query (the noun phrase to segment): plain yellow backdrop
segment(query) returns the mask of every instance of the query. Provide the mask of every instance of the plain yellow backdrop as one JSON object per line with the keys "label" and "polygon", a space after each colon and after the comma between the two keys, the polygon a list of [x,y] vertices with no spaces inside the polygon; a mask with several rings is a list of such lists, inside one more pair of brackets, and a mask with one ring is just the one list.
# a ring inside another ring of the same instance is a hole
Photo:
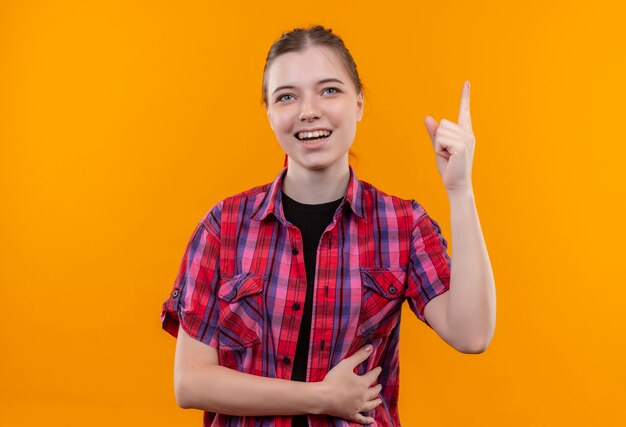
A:
{"label": "plain yellow backdrop", "polygon": [[471,80],[471,111],[477,143],[472,174],[476,201],[497,287],[497,326],[493,343],[483,355],[458,354],[404,307],[401,334],[400,415],[404,426],[487,426],[626,425],[626,357],[624,308],[624,189],[625,11],[618,1],[476,1],[386,2],[34,1],[0,2],[0,296],[0,426],[201,426],[201,412],[176,407],[172,376],[175,340],[160,329],[160,308],[170,291],[186,244],[196,224],[215,202],[239,191],[271,181],[283,167],[283,157],[260,103],[262,70],[269,47],[285,30],[321,23],[342,37],[354,56],[365,85],[365,111],[353,148],[358,177],[389,193],[418,200],[441,225],[454,259],[448,202],[422,118],[428,114],[456,122],[462,82]]}

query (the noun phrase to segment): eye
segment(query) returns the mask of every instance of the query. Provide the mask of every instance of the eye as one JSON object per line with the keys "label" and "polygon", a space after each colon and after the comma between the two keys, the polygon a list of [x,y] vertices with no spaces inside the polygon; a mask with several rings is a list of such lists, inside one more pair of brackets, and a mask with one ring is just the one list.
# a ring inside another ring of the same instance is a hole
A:
{"label": "eye", "polygon": [[323,90],[326,91],[330,90],[335,91],[330,94],[332,94],[340,92],[337,88],[331,87],[327,88]]}
{"label": "eye", "polygon": [[283,101],[285,97],[289,97],[293,95],[290,94],[286,94],[282,95],[277,98],[277,102],[281,102]]}

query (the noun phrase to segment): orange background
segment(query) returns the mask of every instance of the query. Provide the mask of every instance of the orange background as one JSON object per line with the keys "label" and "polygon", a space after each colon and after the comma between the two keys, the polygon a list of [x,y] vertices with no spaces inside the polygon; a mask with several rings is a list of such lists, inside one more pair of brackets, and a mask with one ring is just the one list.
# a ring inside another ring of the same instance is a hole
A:
{"label": "orange background", "polygon": [[0,5],[0,157],[1,225],[0,422],[1,426],[201,426],[201,412],[176,407],[172,378],[175,340],[160,329],[159,313],[172,285],[187,242],[196,224],[216,201],[250,187],[271,181],[282,168],[284,158],[260,104],[262,70],[269,46],[286,30],[318,22],[342,36],[355,58],[366,89],[364,114],[353,149],[358,177],[389,193],[418,200],[439,223],[450,241],[449,206],[422,118],[427,114],[456,121],[462,82],[471,80],[471,109],[476,140],[473,180],[477,206],[496,281],[498,314],[495,338],[485,354],[467,355],[456,352],[404,307],[402,324],[400,414],[404,426],[483,426],[626,425],[626,322],[619,312],[624,306],[624,193],[625,11],[618,1],[525,1],[516,5],[499,1],[383,2],[292,2],[124,1],[3,1]]}

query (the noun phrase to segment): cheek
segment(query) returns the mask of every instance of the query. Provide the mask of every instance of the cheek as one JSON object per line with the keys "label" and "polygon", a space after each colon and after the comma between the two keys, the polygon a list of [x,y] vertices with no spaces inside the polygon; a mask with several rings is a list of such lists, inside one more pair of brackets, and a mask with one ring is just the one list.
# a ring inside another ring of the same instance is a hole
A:
{"label": "cheek", "polygon": [[291,143],[292,134],[293,122],[283,116],[275,117],[273,121],[273,130],[274,134],[280,145],[284,148],[288,147]]}
{"label": "cheek", "polygon": [[345,126],[345,122],[356,122],[357,116],[356,109],[352,105],[345,103],[341,103],[331,106],[327,111],[327,115],[329,119],[336,123],[343,123]]}
{"label": "cheek", "polygon": [[290,130],[292,126],[292,121],[285,117],[281,117],[283,118],[280,120],[278,125],[280,130],[284,132],[286,132]]}
{"label": "cheek", "polygon": [[283,128],[284,127],[291,124],[296,116],[296,112],[294,108],[292,108],[288,105],[285,105],[278,107],[272,112],[272,116],[274,124],[274,126]]}

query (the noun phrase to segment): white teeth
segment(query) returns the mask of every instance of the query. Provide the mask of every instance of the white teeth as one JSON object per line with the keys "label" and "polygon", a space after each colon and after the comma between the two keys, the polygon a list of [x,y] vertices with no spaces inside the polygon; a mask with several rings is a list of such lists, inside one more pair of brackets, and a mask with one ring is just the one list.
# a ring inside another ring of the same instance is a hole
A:
{"label": "white teeth", "polygon": [[320,130],[322,131],[304,132],[299,132],[296,136],[300,139],[311,138],[316,138],[322,136],[326,137],[330,135],[331,132],[324,130]]}

